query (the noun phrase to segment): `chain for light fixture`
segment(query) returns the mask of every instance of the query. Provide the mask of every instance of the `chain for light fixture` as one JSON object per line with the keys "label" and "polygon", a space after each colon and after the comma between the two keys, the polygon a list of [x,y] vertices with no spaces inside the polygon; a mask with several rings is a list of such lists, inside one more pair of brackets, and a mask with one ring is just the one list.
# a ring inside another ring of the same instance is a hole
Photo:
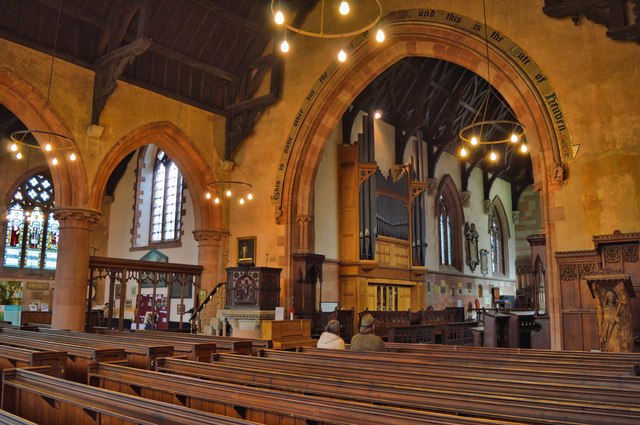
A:
{"label": "chain for light fixture", "polygon": [[[485,0],[482,0],[484,25],[484,39],[487,70],[487,78],[488,88],[474,117],[472,123],[462,128],[459,133],[459,138],[464,142],[459,152],[461,157],[466,157],[468,154],[467,145],[472,147],[480,145],[491,145],[489,160],[495,161],[499,158],[497,154],[493,149],[493,145],[508,143],[520,144],[519,152],[526,153],[528,148],[524,138],[526,131],[526,127],[518,121],[505,119],[499,120],[493,120],[487,119],[490,97],[492,96],[515,116],[509,105],[504,102],[497,94],[493,93],[493,89],[491,85],[491,78],[489,54],[489,46]],[[491,130],[499,129],[498,137],[490,138]]]}
{"label": "chain for light fixture", "polygon": [[[312,31],[306,30],[287,21],[286,17],[280,6],[280,1],[271,0],[271,10],[275,23],[280,26],[284,27],[284,37],[279,49],[285,54],[291,49],[286,37],[287,30],[306,36],[324,39],[335,39],[351,37],[361,34],[373,28],[380,23],[382,16],[382,8],[380,0],[369,0],[371,5],[375,5],[376,9],[375,17],[363,26],[344,32],[329,32],[325,31],[325,0],[321,0],[320,22],[319,31]],[[339,5],[338,10],[341,15],[348,15],[351,11],[351,7],[348,2],[343,0]],[[385,39],[385,33],[379,25],[375,38],[377,42],[382,43]],[[338,54],[338,61],[343,62],[347,60],[347,54],[343,48]]]}
{"label": "chain for light fixture", "polygon": [[[74,140],[69,137],[59,133],[49,131],[33,129],[27,129],[14,132],[10,135],[11,142],[10,150],[16,159],[20,160],[24,156],[23,151],[30,149],[40,149],[39,145],[34,145],[24,140],[29,136],[33,137],[37,140],[40,137],[48,137],[47,141],[45,145],[42,149],[51,156],[51,165],[55,166],[59,163],[59,159],[55,152],[69,152],[68,159],[74,162],[77,158],[74,149],[76,145]],[[44,110],[49,104],[55,59],[55,55],[57,44],[62,8],[62,0],[60,0],[58,10],[51,61],[46,102],[43,107],[42,115],[44,115]]]}

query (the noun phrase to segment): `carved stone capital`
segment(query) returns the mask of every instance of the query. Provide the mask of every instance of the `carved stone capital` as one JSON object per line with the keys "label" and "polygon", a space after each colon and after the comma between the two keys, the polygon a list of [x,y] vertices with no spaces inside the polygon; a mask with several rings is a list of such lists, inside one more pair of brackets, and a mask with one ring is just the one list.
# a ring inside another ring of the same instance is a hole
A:
{"label": "carved stone capital", "polygon": [[312,222],[313,218],[313,216],[311,215],[298,215],[296,219],[296,221],[300,224],[308,223]]}
{"label": "carved stone capital", "polygon": [[520,211],[512,211],[512,220],[515,225],[519,224],[520,218]]}
{"label": "carved stone capital", "polygon": [[483,212],[485,215],[489,215],[492,205],[492,201],[488,199],[483,199],[482,204],[483,208]]}
{"label": "carved stone capital", "polygon": [[435,196],[437,192],[438,185],[438,181],[440,181],[436,178],[428,178],[427,181],[427,195],[430,196]]}
{"label": "carved stone capital", "polygon": [[461,191],[460,193],[460,197],[462,205],[462,206],[466,208],[470,206],[471,191]]}
{"label": "carved stone capital", "polygon": [[102,214],[100,211],[92,209],[79,207],[62,207],[54,209],[54,218],[59,221],[60,229],[69,228],[92,230],[95,225],[100,219]]}
{"label": "carved stone capital", "polygon": [[275,205],[274,210],[274,218],[276,219],[276,223],[280,225],[285,224],[286,224],[286,217],[281,205]]}
{"label": "carved stone capital", "polygon": [[554,163],[551,170],[553,182],[556,184],[560,184],[564,182],[566,179],[566,172],[565,168],[563,164],[560,164]]}
{"label": "carved stone capital", "polygon": [[228,232],[216,230],[195,230],[191,233],[193,233],[194,240],[195,240],[201,245],[218,243],[226,237],[228,236]]}

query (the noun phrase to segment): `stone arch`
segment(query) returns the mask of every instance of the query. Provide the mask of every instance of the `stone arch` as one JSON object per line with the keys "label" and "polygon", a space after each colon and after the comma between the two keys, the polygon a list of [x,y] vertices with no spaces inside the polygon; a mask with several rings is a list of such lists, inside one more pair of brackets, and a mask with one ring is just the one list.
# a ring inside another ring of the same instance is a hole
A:
{"label": "stone arch", "polygon": [[[280,166],[283,171],[277,178],[274,199],[276,203],[276,215],[281,222],[294,223],[297,217],[312,215],[314,180],[325,143],[348,106],[369,83],[389,67],[402,58],[412,56],[423,56],[446,60],[464,67],[487,79],[485,48],[484,42],[475,35],[441,23],[408,21],[391,22],[387,29],[387,39],[382,47],[368,38],[354,40],[353,49],[346,65],[331,64],[321,76],[307,97],[308,105],[303,107],[294,122]],[[510,56],[490,44],[490,56],[491,82],[512,107],[521,122],[526,125],[536,183],[546,188],[548,179],[546,170],[563,162],[558,147],[558,138],[550,115],[540,92],[514,56]],[[416,11],[396,11],[394,16]]]}
{"label": "stone arch", "polygon": [[120,139],[104,157],[91,189],[91,196],[89,200],[90,207],[99,210],[108,179],[115,168],[126,155],[142,146],[153,144],[164,151],[177,165],[190,191],[194,209],[195,228],[205,230],[222,229],[224,224],[222,206],[214,206],[212,202],[206,200],[204,196],[207,182],[214,181],[213,173],[202,155],[188,137],[176,126],[172,122],[162,121],[147,124],[134,130]]}
{"label": "stone arch", "polygon": [[[2,68],[0,72],[0,102],[19,118],[28,128],[60,134],[73,139],[72,133],[55,110],[43,95],[28,83],[8,69]],[[74,162],[64,158],[59,158],[59,164],[54,167],[49,167],[55,189],[55,199],[57,207],[61,208],[70,206],[79,207],[85,206],[88,198],[88,187],[86,175],[81,153],[77,150],[77,158]],[[34,135],[40,146],[47,142],[43,136]],[[42,151],[48,161],[52,154]]]}
{"label": "stone arch", "polygon": [[[351,44],[349,60],[343,65],[333,62],[320,75],[304,100],[293,122],[281,158],[273,196],[276,220],[285,226],[285,258],[290,272],[283,292],[287,301],[291,283],[291,255],[297,251],[301,240],[309,240],[311,236],[303,234],[304,228],[295,225],[297,218],[313,216],[313,192],[317,170],[327,141],[347,108],[360,92],[379,75],[400,59],[410,56],[423,56],[446,60],[462,66],[487,79],[487,60],[484,40],[470,29],[483,24],[461,15],[459,23],[446,22],[446,11],[425,10],[395,10],[385,17],[387,39],[383,45],[376,45],[371,34],[363,34],[355,38]],[[546,76],[520,47],[498,33],[509,45],[509,51],[502,50],[492,39],[489,44],[489,66],[492,84],[512,108],[520,121],[526,126],[536,190],[540,190],[542,215],[546,234],[552,236],[554,226],[549,219],[549,205],[553,205],[555,194],[565,176],[564,161],[572,157],[568,132],[556,96]],[[557,312],[559,307],[556,302],[558,289],[554,287],[549,306],[551,312]],[[547,256],[552,259],[555,242],[551,237],[546,244]],[[559,321],[556,316],[551,324],[552,332],[558,335]],[[560,347],[560,337],[553,337],[552,347]],[[553,276],[556,264],[549,264],[548,276]]]}

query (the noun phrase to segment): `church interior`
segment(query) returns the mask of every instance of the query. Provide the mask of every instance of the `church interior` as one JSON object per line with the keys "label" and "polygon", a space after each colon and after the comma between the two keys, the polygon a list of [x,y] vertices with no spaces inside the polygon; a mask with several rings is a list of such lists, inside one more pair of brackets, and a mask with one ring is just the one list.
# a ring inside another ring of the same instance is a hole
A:
{"label": "church interior", "polygon": [[[409,424],[640,424],[640,195],[640,1],[631,0],[0,0],[0,235],[0,367],[2,371],[0,423]],[[383,339],[386,354],[349,350],[352,336],[369,332]],[[343,351],[315,348],[334,320],[347,349]]]}

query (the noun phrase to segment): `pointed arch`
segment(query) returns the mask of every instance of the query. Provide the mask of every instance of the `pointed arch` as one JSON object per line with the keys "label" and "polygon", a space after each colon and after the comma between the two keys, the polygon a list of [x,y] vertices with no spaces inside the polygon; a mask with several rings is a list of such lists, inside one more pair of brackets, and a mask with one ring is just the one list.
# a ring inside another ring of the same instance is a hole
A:
{"label": "pointed arch", "polygon": [[108,179],[119,162],[132,151],[149,144],[153,144],[166,153],[177,165],[190,191],[194,209],[195,228],[198,230],[203,229],[223,229],[225,225],[222,208],[206,201],[203,194],[207,191],[206,184],[213,180],[213,174],[208,164],[204,161],[203,156],[188,137],[173,123],[166,121],[150,123],[138,128],[121,138],[111,149],[104,158],[91,188],[90,206],[99,210]]}
{"label": "pointed arch", "polygon": [[[1,68],[0,73],[0,102],[4,105],[24,123],[28,128],[57,133],[73,139],[73,135],[60,116],[42,94],[27,82],[6,68]],[[56,206],[60,208],[70,206],[85,206],[88,198],[88,188],[87,179],[81,152],[77,150],[77,158],[74,162],[61,157],[57,166],[50,167],[53,183],[56,189],[55,194]],[[45,138],[36,134],[35,138],[41,146],[47,142]],[[49,159],[52,154],[43,151],[44,156]]]}
{"label": "pointed arch", "polygon": [[490,242],[491,270],[493,275],[504,276],[509,274],[508,261],[508,242],[510,238],[509,222],[507,216],[504,206],[499,196],[495,196],[491,204],[490,210],[488,216],[488,227]]}
{"label": "pointed arch", "polygon": [[438,228],[438,238],[440,261],[440,265],[446,267],[453,267],[459,271],[463,271],[463,252],[462,245],[463,226],[465,221],[464,216],[464,211],[459,192],[455,183],[450,175],[447,174],[442,177],[436,194],[435,205],[436,225]]}

